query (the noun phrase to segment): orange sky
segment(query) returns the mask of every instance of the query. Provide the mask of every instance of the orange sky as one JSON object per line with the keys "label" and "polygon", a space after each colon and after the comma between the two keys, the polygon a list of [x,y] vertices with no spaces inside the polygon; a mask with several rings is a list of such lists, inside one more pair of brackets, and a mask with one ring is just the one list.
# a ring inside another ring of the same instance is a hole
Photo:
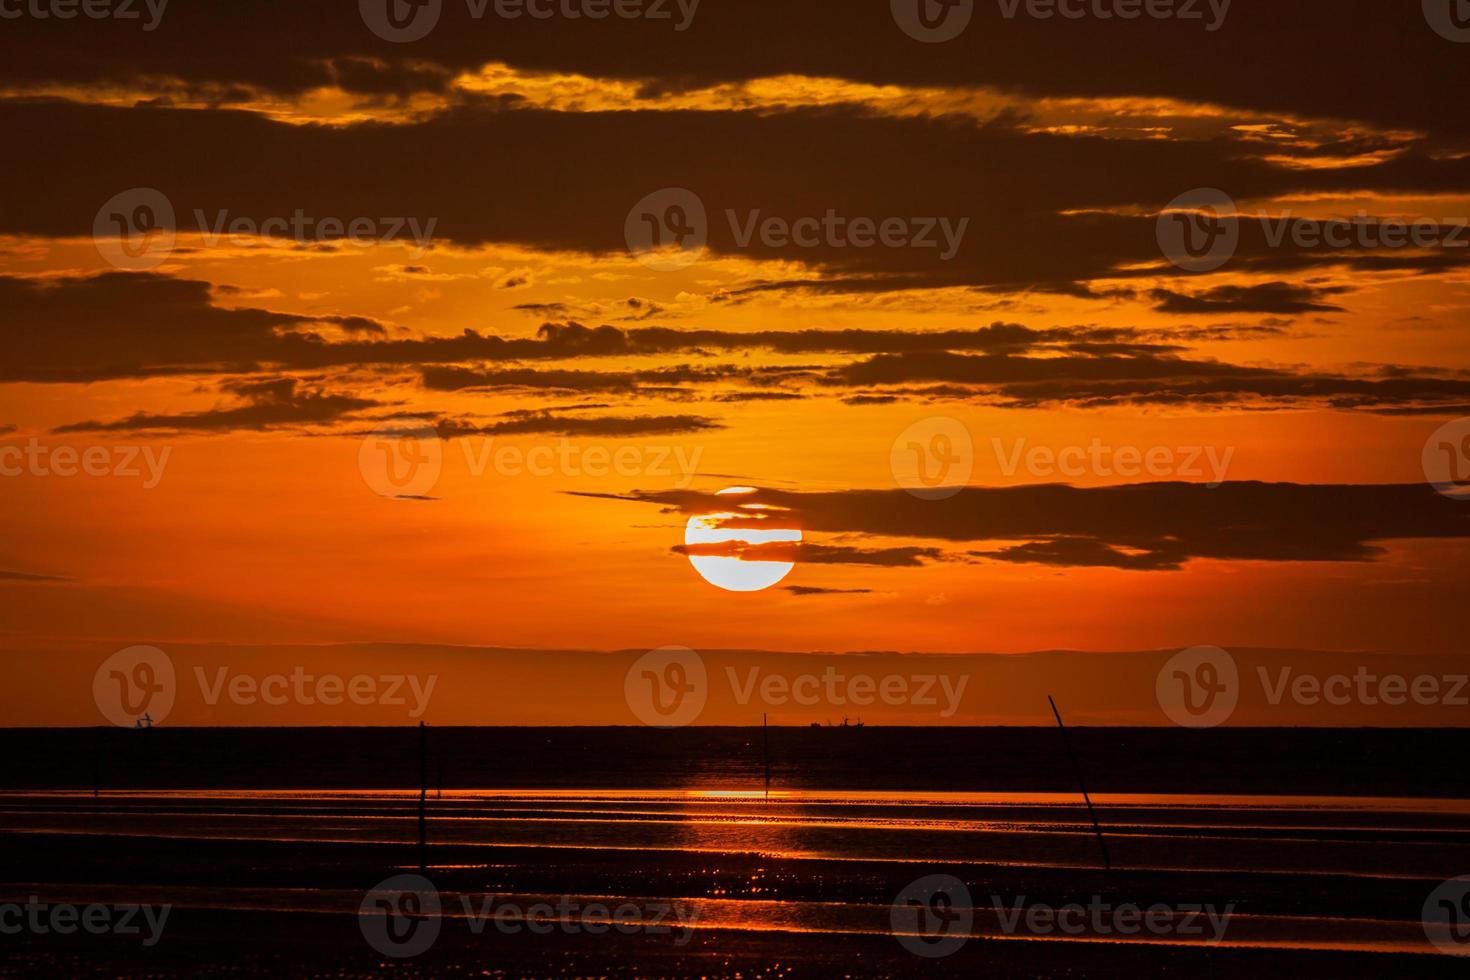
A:
{"label": "orange sky", "polygon": [[[1457,247],[1272,245],[1270,220],[1432,221],[1442,239],[1470,215],[1470,149],[1462,120],[1430,118],[1406,80],[1399,100],[1241,82],[1230,65],[1177,84],[1136,66],[1117,79],[1033,78],[1019,59],[976,65],[863,19],[865,59],[775,47],[760,70],[730,67],[727,10],[691,28],[687,48],[661,36],[615,64],[577,33],[563,49],[519,33],[479,57],[437,33],[418,47],[383,46],[359,26],[345,48],[304,29],[301,77],[253,36],[239,41],[249,56],[206,67],[181,53],[193,12],[86,72],[25,61],[0,72],[0,109],[18,138],[16,176],[0,201],[0,335],[10,350],[0,377],[0,487],[0,646],[95,659],[124,645],[382,643],[595,650],[680,646],[801,651],[1003,652],[1241,647],[1459,654],[1470,505],[1433,492],[1423,450],[1442,426],[1470,475],[1470,360],[1470,277]],[[791,573],[763,591],[731,592],[699,576],[681,547],[685,522],[730,486],[758,488],[772,527],[802,530]],[[1192,275],[1167,262],[1155,236],[1168,201],[1196,187],[1220,187],[1236,206],[1241,246],[1220,268]],[[748,220],[818,218],[832,210],[847,219],[965,220],[956,249],[739,239]],[[665,271],[624,236],[642,200],[670,187],[701,203],[703,248]],[[969,487],[1023,489],[927,501],[906,492],[899,457],[958,426]],[[358,243],[255,233],[298,209],[316,218],[433,221],[432,241]],[[384,495],[374,439],[420,426],[441,462],[407,500]],[[144,187],[168,203],[178,235],[139,260],[92,226],[106,212],[133,215]],[[1384,27],[1383,58],[1410,64],[1461,54],[1412,15]],[[1035,488],[1216,483],[1196,506],[1188,489],[1055,501]],[[1248,8],[1233,15],[1242,51],[1280,41]],[[55,452],[93,452],[105,474],[58,475]],[[66,693],[41,691],[36,721],[71,719]],[[115,26],[80,25],[76,43],[104,50]],[[1103,452],[1059,470],[1046,453]],[[206,233],[220,216],[250,227],[221,237]],[[1015,47],[1043,45],[1035,25],[1020,26]],[[1381,499],[1357,492],[1378,484],[1404,490]],[[1130,470],[1130,452],[1161,463]]]}

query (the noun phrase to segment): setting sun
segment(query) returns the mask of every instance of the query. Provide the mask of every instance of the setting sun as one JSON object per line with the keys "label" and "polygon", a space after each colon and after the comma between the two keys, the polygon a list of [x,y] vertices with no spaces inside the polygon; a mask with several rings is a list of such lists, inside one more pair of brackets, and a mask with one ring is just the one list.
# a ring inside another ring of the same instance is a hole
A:
{"label": "setting sun", "polygon": [[[727,591],[752,592],[767,589],[781,582],[795,567],[795,562],[762,560],[767,555],[777,555],[794,549],[781,547],[801,543],[802,535],[800,529],[751,526],[751,522],[777,521],[778,517],[756,504],[737,504],[738,510],[690,517],[686,525],[684,542],[691,566],[707,581]],[[719,491],[717,496],[726,497],[755,493],[754,488],[732,487]]]}

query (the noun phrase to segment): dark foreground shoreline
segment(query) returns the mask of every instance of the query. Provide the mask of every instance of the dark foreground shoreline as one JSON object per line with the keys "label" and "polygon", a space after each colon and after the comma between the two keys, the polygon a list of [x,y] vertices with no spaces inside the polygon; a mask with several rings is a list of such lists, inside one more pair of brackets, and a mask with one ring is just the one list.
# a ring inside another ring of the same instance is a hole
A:
{"label": "dark foreground shoreline", "polygon": [[683,947],[666,937],[552,934],[504,936],[489,928],[482,935],[450,930],[432,950],[412,960],[387,960],[365,947],[354,915],[179,910],[169,940],[148,950],[121,936],[26,938],[9,948],[6,958],[15,976],[118,977],[366,977],[645,978],[651,977],[732,978],[1133,977],[1155,976],[1332,978],[1445,977],[1458,965],[1452,959],[1386,954],[1341,954],[1307,950],[1189,949],[1144,943],[1063,944],[976,940],[949,958],[922,960],[900,948],[891,937],[704,931]]}
{"label": "dark foreground shoreline", "polygon": [[[310,728],[0,729],[0,789],[226,789],[231,788],[400,789],[420,786],[420,731],[406,728]],[[1470,777],[1455,761],[1466,734],[1452,729],[1285,729],[1073,728],[1069,737],[1095,793],[1291,794],[1470,798]],[[763,737],[759,728],[429,728],[425,736],[426,779],[434,788],[747,788],[764,785]],[[803,789],[1064,792],[1077,788],[1060,732],[1054,728],[866,728],[770,728],[771,786]]]}
{"label": "dark foreground shoreline", "polygon": [[[1422,916],[1436,889],[1470,870],[1470,793],[1455,757],[1461,731],[1409,730],[1075,728],[1069,731],[1106,832],[1113,867],[1106,869],[1060,732],[1055,728],[916,729],[410,728],[224,729],[8,729],[0,732],[0,925],[10,906],[170,909],[153,946],[132,935],[27,929],[0,937],[0,975],[27,977],[431,976],[669,978],[1177,976],[1356,977],[1449,975],[1460,963],[1428,942]],[[438,938],[421,955],[388,956],[370,940],[365,904],[385,883],[418,872],[451,909],[463,898],[529,907],[557,896],[646,907],[673,904],[700,916],[682,944],[669,935],[471,930],[462,917],[393,919],[395,930],[439,922]],[[1151,938],[1071,937],[1004,926],[998,909],[1014,904],[1229,910],[1237,916],[1218,944],[1165,929]],[[936,875],[962,884],[957,906],[974,912],[961,948],[939,959],[914,954],[891,925],[912,906],[902,897]],[[764,795],[767,734],[772,795]]]}
{"label": "dark foreground shoreline", "polygon": [[[0,942],[0,976],[263,976],[720,977],[1226,976],[1309,977],[1447,976],[1457,963],[1425,944],[1418,916],[1434,877],[1423,878],[1426,863],[1452,870],[1467,865],[1463,815],[1412,833],[1350,821],[1327,836],[1352,838],[1348,845],[1327,843],[1311,824],[1339,819],[1325,814],[1294,830],[1289,820],[1275,826],[1316,869],[1299,874],[1218,843],[1198,850],[1184,830],[1169,851],[1189,867],[1159,867],[1159,851],[1136,835],[1115,840],[1115,869],[1098,868],[1087,837],[1056,828],[1055,839],[980,847],[996,860],[967,854],[960,834],[913,831],[896,861],[812,855],[820,838],[840,850],[888,832],[878,825],[840,829],[769,824],[758,800],[722,802],[717,809],[743,811],[735,824],[707,823],[684,803],[637,803],[683,819],[648,825],[631,816],[605,837],[608,799],[594,804],[551,802],[527,811],[532,844],[486,843],[522,833],[503,819],[506,802],[467,797],[433,802],[427,852],[415,846],[412,799],[399,794],[333,801],[309,795],[241,800],[180,795],[24,797],[0,796],[0,820],[14,832],[0,834],[0,903],[168,906],[166,925],[151,936],[22,930]],[[1094,898],[1114,906],[1231,909],[1241,917],[1219,946],[1183,936],[1062,942],[1056,935],[997,935],[991,901],[1042,903],[1055,907]],[[566,895],[585,901],[673,902],[701,910],[693,933],[473,928],[456,914],[459,896],[495,897],[521,906]],[[940,873],[965,882],[976,911],[974,937],[942,959],[917,957],[889,931],[891,904],[919,878]],[[371,889],[393,876],[418,871],[420,858],[446,912],[431,947],[405,958],[386,955],[368,941],[360,909]],[[1383,850],[1417,862],[1422,874],[1359,874],[1360,849]],[[558,813],[572,822],[548,837],[543,819]],[[1079,807],[1054,815],[1081,829]],[[1234,871],[1210,866],[1233,855],[1241,863]],[[995,815],[1004,826],[1020,816],[1010,808]],[[663,838],[665,846],[598,846],[636,843]],[[1031,863],[1039,847],[1054,863]],[[466,816],[492,821],[477,828]]]}

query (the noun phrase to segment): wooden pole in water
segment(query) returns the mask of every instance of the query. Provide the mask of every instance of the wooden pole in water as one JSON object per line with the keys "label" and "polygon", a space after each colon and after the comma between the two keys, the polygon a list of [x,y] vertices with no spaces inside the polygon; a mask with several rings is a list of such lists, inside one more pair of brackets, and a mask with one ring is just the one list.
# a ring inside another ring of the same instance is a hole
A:
{"label": "wooden pole in water", "polygon": [[768,714],[763,713],[763,753],[764,769],[765,801],[769,803],[770,781],[770,764],[769,747],[768,724]]}
{"label": "wooden pole in water", "polygon": [[1072,748],[1066,727],[1053,698],[1048,694],[1048,700],[1061,731],[1063,741],[1092,821],[1097,839],[1102,855],[1105,870],[1111,871],[1111,861],[1102,830],[1087,789],[1082,769],[1079,761]]}
{"label": "wooden pole in water", "polygon": [[419,852],[420,871],[426,871],[426,821],[427,765],[426,728],[425,723],[421,721],[419,727],[419,752],[421,789],[418,812]]}

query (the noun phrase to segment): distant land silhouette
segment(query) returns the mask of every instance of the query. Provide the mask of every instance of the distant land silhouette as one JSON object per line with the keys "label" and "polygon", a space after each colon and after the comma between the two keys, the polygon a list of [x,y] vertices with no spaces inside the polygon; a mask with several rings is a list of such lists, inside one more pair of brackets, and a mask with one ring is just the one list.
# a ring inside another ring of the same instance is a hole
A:
{"label": "distant land silhouette", "polygon": [[[0,790],[91,789],[96,776],[102,789],[230,788],[417,789],[419,781],[418,728],[205,728],[0,730]],[[1464,797],[1470,789],[1456,759],[1455,734],[1441,730],[1076,728],[1071,738],[1094,793],[1228,793]],[[529,788],[759,788],[763,780],[762,733],[758,728],[432,728],[428,729],[429,786],[450,789]],[[915,790],[970,792],[1074,792],[1077,783],[1056,728],[925,729],[869,726],[862,729],[771,728],[772,789]]]}

